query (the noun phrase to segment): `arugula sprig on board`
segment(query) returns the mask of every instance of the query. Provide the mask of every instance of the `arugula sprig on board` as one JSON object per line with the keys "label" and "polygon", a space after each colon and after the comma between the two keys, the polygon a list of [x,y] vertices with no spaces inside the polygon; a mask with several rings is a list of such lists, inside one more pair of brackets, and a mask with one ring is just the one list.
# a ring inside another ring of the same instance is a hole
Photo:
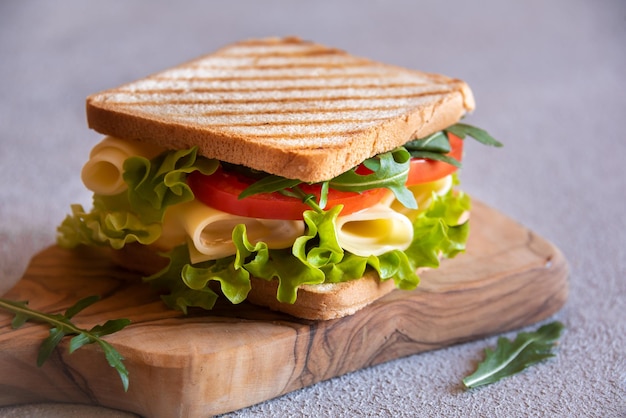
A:
{"label": "arugula sprig on board", "polygon": [[371,171],[366,174],[357,173],[355,167],[332,179],[321,183],[319,202],[315,203],[311,195],[304,194],[297,188],[301,181],[294,179],[289,179],[276,175],[269,175],[258,180],[243,191],[240,195],[240,199],[260,193],[272,193],[277,192],[294,197],[302,197],[303,202],[307,203],[315,210],[325,207],[329,188],[343,191],[360,192],[371,189],[384,188],[391,190],[399,201],[408,208],[416,208],[417,204],[412,194],[405,186],[409,171],[411,158],[421,158],[445,162],[460,169],[462,163],[446,154],[450,152],[449,133],[464,139],[468,136],[485,145],[497,147],[502,147],[501,143],[484,130],[467,124],[457,123],[441,131],[436,132],[425,138],[411,140],[401,147],[365,160],[362,164]]}
{"label": "arugula sprig on board", "polygon": [[466,388],[472,388],[493,383],[501,379],[520,372],[532,365],[555,355],[552,351],[558,340],[564,327],[562,323],[556,321],[540,327],[536,332],[525,332],[519,333],[513,342],[504,337],[499,337],[496,350],[485,349],[485,359],[478,366],[475,372],[463,379],[463,383]]}
{"label": "arugula sprig on board", "polygon": [[45,323],[51,326],[50,334],[42,343],[38,353],[37,364],[40,368],[49,357],[64,337],[68,335],[74,335],[69,344],[69,352],[72,353],[87,344],[97,343],[104,352],[108,364],[118,372],[125,391],[129,388],[129,373],[123,363],[123,358],[113,346],[100,337],[111,334],[121,330],[130,324],[130,320],[126,319],[109,320],[102,325],[97,325],[88,330],[80,328],[73,324],[71,319],[77,314],[100,299],[99,296],[91,296],[80,300],[75,304],[67,309],[64,314],[48,314],[29,308],[27,301],[13,301],[0,298],[0,307],[9,311],[15,315],[12,324],[13,329],[17,329],[29,321]]}

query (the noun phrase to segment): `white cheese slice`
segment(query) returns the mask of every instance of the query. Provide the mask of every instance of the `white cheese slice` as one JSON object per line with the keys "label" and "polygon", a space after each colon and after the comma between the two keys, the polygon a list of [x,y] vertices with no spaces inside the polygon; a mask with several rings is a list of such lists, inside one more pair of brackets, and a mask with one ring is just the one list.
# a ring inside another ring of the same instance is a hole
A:
{"label": "white cheese slice", "polygon": [[207,206],[197,201],[177,205],[176,210],[178,221],[189,237],[190,241],[190,253],[192,263],[221,258],[235,254],[236,250],[232,240],[232,231],[237,224],[246,224],[247,235],[250,243],[265,242],[269,248],[277,249],[290,247],[297,238],[303,235],[305,226],[304,222],[300,220],[289,221],[261,219],[232,215]]}
{"label": "white cheese slice", "polygon": [[413,228],[410,220],[405,216],[395,211],[385,204],[377,204],[371,207],[349,215],[337,217],[336,228],[338,243],[345,250],[360,256],[380,255],[391,250],[405,250],[413,240]]}
{"label": "white cheese slice", "polygon": [[429,207],[432,201],[432,197],[433,193],[440,196],[446,194],[452,188],[453,184],[452,175],[449,175],[436,181],[409,186],[407,187],[414,196],[418,206],[418,209],[409,209],[396,200],[392,201],[390,205],[393,210],[406,216],[412,221],[421,213]]}
{"label": "white cheese slice", "polygon": [[166,252],[181,244],[187,242],[187,233],[182,227],[179,221],[178,204],[167,208],[165,211],[162,223],[162,232],[158,239],[153,243],[151,245],[160,251]]}
{"label": "white cheese slice", "polygon": [[82,169],[81,176],[83,182],[87,188],[98,194],[105,195],[113,195],[118,194],[127,189],[127,185],[122,178],[124,161],[129,157],[134,156],[142,156],[150,159],[161,153],[164,149],[160,147],[131,140],[123,140],[109,136],[106,137],[92,149],[89,159]]}

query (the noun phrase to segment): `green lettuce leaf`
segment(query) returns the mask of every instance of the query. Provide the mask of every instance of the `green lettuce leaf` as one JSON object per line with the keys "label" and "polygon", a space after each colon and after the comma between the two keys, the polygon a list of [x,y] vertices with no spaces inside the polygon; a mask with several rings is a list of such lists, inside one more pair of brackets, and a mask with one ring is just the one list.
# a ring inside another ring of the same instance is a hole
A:
{"label": "green lettuce leaf", "polygon": [[[339,246],[334,225],[342,206],[325,211],[318,207],[302,214],[307,227],[305,234],[297,239],[291,248],[278,250],[268,248],[264,242],[252,244],[248,239],[244,224],[233,229],[232,238],[237,252],[233,256],[191,265],[186,244],[176,248],[166,255],[171,259],[168,267],[145,280],[157,287],[170,291],[162,296],[168,306],[186,312],[189,307],[212,308],[218,296],[214,289],[218,286],[223,294],[234,304],[244,300],[250,290],[250,276],[279,282],[277,300],[292,303],[296,300],[298,287],[307,284],[336,283],[361,278],[369,268],[375,270],[382,280],[393,279],[397,287],[404,289],[414,289],[420,281],[415,271],[418,267],[438,267],[440,256],[451,257],[464,250],[468,232],[468,224],[457,225],[460,215],[470,208],[469,197],[463,193],[451,191],[443,196],[433,195],[431,206],[417,217],[413,223],[415,240],[406,251],[391,251],[379,256],[360,257],[346,252]],[[72,206],[72,214],[66,218],[59,228],[58,244],[68,247],[84,244],[108,245],[118,250],[131,241],[147,245],[158,239],[161,233],[161,223],[166,207],[194,199],[193,193],[186,183],[187,175],[196,170],[208,175],[216,169],[218,162],[198,157],[196,148],[187,150],[166,152],[151,160],[140,157],[131,157],[125,163],[124,179],[129,186],[128,191],[115,196],[94,195],[94,204],[91,212],[87,212],[79,205]],[[333,187],[347,190],[366,189],[373,185],[391,188],[399,199],[407,189],[397,185],[405,183],[409,154],[402,148],[366,161],[365,165],[373,172],[365,176],[349,172],[333,180]]]}
{"label": "green lettuce leaf", "polygon": [[282,302],[287,303],[294,303],[297,298],[297,290],[299,286],[307,284],[320,284],[324,282],[324,272],[318,268],[312,267],[310,264],[304,263],[298,258],[294,257],[289,250],[279,250],[270,252],[273,264],[279,284],[277,294],[277,299]]}
{"label": "green lettuce leaf", "polygon": [[126,199],[124,195],[110,196],[93,195],[93,209],[89,212],[85,211],[82,205],[71,205],[72,214],[67,216],[58,228],[57,242],[63,248],[73,248],[81,244],[88,245],[107,245],[118,250],[128,243],[137,242],[146,245],[153,243],[161,234],[162,229],[160,223],[146,223],[142,221],[141,217],[129,211],[123,203]]}
{"label": "green lettuce leaf", "polygon": [[381,255],[377,257],[370,256],[368,264],[376,270],[381,280],[393,279],[397,287],[404,290],[412,290],[418,285],[420,280],[415,269],[412,265],[405,252],[398,250],[394,250]]}
{"label": "green lettuce leaf", "polygon": [[470,198],[462,192],[451,191],[441,197],[433,193],[432,203],[428,209],[417,217],[413,224],[415,239],[406,251],[394,250],[378,256],[361,257],[344,251],[337,242],[334,222],[341,209],[340,205],[328,211],[305,211],[304,217],[307,228],[305,234],[297,239],[292,247],[287,249],[268,249],[265,243],[249,243],[244,225],[239,225],[233,229],[232,238],[236,248],[236,255],[222,259],[189,266],[188,255],[175,250],[171,255],[170,269],[152,278],[167,288],[170,280],[176,281],[172,286],[171,294],[165,299],[174,308],[181,309],[199,304],[189,295],[195,291],[209,292],[209,281],[219,281],[223,293],[234,303],[240,303],[250,290],[249,275],[266,280],[278,279],[277,300],[287,303],[294,303],[297,298],[297,289],[304,284],[338,283],[361,278],[369,268],[374,269],[382,280],[393,279],[398,288],[407,290],[414,289],[421,281],[415,271],[420,267],[438,267],[440,256],[452,257],[464,250],[469,228],[467,223],[458,224],[459,217],[470,208]]}
{"label": "green lettuce leaf", "polygon": [[349,281],[363,277],[368,266],[369,258],[355,255],[351,253],[345,253],[341,261],[323,266],[321,269],[324,273],[325,277],[324,283],[336,283]]}
{"label": "green lettuce leaf", "polygon": [[132,210],[141,215],[145,222],[161,222],[166,208],[172,205],[193,200],[194,196],[185,179],[189,173],[197,170],[205,174],[212,174],[218,167],[218,161],[197,157],[197,146],[191,149],[165,152],[151,160],[136,156],[128,158],[125,162],[123,177],[128,186],[128,199]]}
{"label": "green lettuce leaf", "polygon": [[107,245],[118,250],[128,243],[137,242],[146,245],[153,243],[160,237],[162,230],[161,223],[165,209],[169,206],[188,201],[194,198],[192,191],[186,183],[186,176],[197,169],[206,175],[214,172],[218,165],[217,161],[197,156],[197,148],[187,150],[166,152],[150,160],[140,157],[132,157],[125,160],[123,178],[129,186],[127,191],[114,196],[93,195],[93,208],[88,212],[80,205],[71,205],[72,214],[66,217],[58,228],[57,242],[61,247],[72,248],[82,244],[89,245]]}
{"label": "green lettuce leaf", "polygon": [[[337,240],[334,223],[343,207],[342,205],[338,205],[323,213],[309,210],[303,213],[304,220],[307,227],[306,231],[304,235],[296,239],[293,246],[293,255],[297,257],[301,262],[315,268],[319,268],[329,264],[339,262],[343,258],[344,252]],[[317,244],[311,247],[310,243]]]}
{"label": "green lettuce leaf", "polygon": [[437,268],[440,264],[440,257],[452,258],[465,249],[465,245],[469,232],[469,222],[457,225],[460,216],[471,208],[471,201],[468,195],[460,191],[451,190],[447,194],[440,196],[433,194],[433,201],[429,209],[416,218],[413,224],[414,228],[414,240],[405,252],[414,268],[424,267]]}
{"label": "green lettuce leaf", "polygon": [[[190,288],[185,283],[182,276],[182,271],[191,264],[187,245],[181,245],[162,255],[170,259],[167,267],[151,276],[144,278],[144,281],[151,284],[155,288],[161,290],[168,290],[169,292],[162,295],[161,298],[166,305],[172,309],[179,310],[187,314],[189,307],[198,307],[207,310],[211,310],[218,298],[218,294],[208,287],[197,289]],[[202,264],[195,267],[204,267]]]}

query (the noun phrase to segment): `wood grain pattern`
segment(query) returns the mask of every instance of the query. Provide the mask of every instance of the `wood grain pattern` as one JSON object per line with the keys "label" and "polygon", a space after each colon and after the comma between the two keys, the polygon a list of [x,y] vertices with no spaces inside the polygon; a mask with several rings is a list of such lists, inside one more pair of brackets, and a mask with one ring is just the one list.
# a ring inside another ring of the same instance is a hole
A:
{"label": "wood grain pattern", "polygon": [[108,366],[97,346],[87,346],[69,355],[66,340],[41,369],[35,365],[38,346],[47,335],[47,328],[32,323],[14,331],[10,326],[11,316],[0,311],[0,405],[52,401],[94,404],[130,411],[149,417],[185,417],[208,416],[242,408],[345,373],[401,357],[515,329],[546,318],[562,307],[568,295],[568,264],[557,248],[536,234],[493,209],[475,201],[472,213],[472,230],[468,252],[445,262],[440,269],[423,274],[421,286],[413,292],[395,291],[354,315],[336,320],[317,322],[297,319],[245,303],[235,306],[220,302],[214,311],[184,317],[178,312],[167,310],[153,291],[138,281],[135,274],[117,268],[99,251],[92,249],[69,251],[53,246],[35,256],[21,281],[5,297],[17,300],[29,300],[31,307],[49,312],[60,312],[84,296],[99,294],[104,299],[75,317],[75,323],[87,327],[115,318],[129,318],[133,323],[124,330],[105,338],[122,353],[130,373],[130,389],[125,394],[115,371]]}

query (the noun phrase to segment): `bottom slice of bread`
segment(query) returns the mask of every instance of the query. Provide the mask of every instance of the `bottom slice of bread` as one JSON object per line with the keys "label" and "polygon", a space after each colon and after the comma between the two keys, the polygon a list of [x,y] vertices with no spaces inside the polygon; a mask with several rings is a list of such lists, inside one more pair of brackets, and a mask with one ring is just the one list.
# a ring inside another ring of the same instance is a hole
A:
{"label": "bottom slice of bread", "polygon": [[[268,280],[251,277],[251,289],[246,300],[256,305],[267,307],[273,310],[283,312],[299,318],[314,320],[326,320],[338,318],[353,314],[396,288],[393,279],[381,281],[376,273],[372,271],[367,273],[363,278],[341,283],[330,283],[315,285],[303,285],[298,288],[297,299],[293,304],[280,302],[276,299],[278,286],[278,280]],[[137,244],[130,244],[119,250],[112,250],[111,258],[116,264],[129,270],[136,271],[149,276],[167,266],[168,261],[149,247]]]}
{"label": "bottom slice of bread", "polygon": [[280,302],[276,299],[278,284],[278,280],[267,280],[251,277],[252,288],[247,298],[251,303],[268,307],[273,310],[284,312],[296,317],[313,320],[324,320],[340,318],[354,313],[390,292],[396,287],[393,280],[380,281],[376,273],[372,272],[359,279],[341,283],[330,283],[315,285],[303,285],[298,288],[297,299],[293,304]]}

